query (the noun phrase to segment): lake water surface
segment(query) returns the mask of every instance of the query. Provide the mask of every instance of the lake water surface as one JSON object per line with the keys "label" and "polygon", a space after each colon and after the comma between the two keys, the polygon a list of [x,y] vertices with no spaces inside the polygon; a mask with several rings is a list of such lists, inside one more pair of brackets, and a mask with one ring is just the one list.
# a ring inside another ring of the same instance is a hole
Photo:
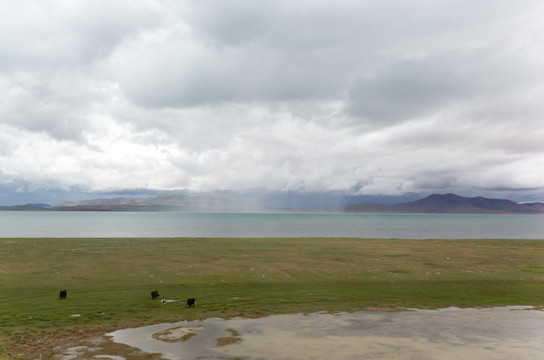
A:
{"label": "lake water surface", "polygon": [[[451,308],[439,310],[421,310],[394,312],[364,312],[330,314],[326,313],[279,315],[255,319],[209,319],[198,321],[185,321],[120,330],[109,334],[115,342],[126,344],[147,353],[159,353],[166,359],[172,360],[205,359],[359,359],[404,359],[408,360],[441,359],[544,359],[544,312],[524,307],[500,307],[496,308],[470,309]],[[156,336],[184,328],[194,332],[194,336],[184,341],[160,338]]]}
{"label": "lake water surface", "polygon": [[0,211],[0,237],[342,237],[423,239],[428,238],[501,238],[524,239],[544,239],[544,216],[538,215],[460,215],[426,214],[356,214],[334,213],[195,213],[173,212],[22,212]]}

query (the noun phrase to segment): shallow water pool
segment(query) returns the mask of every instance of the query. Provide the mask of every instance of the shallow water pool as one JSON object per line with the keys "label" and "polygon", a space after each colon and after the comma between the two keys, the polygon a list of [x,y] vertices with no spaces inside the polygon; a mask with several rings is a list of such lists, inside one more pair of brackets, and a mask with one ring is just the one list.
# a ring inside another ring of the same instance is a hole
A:
{"label": "shallow water pool", "polygon": [[350,313],[323,313],[278,315],[254,319],[239,318],[229,319],[212,318],[199,321],[184,321],[120,330],[107,335],[115,342],[125,344],[147,353],[160,353],[163,358],[171,360],[202,359],[421,359],[544,359],[544,311],[523,307],[496,307],[494,308],[470,309],[451,308],[438,310],[416,310],[393,312],[365,311]]}

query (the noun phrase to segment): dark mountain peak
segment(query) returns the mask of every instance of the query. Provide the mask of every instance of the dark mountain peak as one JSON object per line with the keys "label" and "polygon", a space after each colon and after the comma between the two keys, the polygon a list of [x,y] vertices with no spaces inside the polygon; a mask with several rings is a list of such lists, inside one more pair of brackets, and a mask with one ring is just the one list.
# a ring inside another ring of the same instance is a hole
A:
{"label": "dark mountain peak", "polygon": [[[464,202],[467,198],[451,193],[445,194],[434,194],[430,195],[423,199],[418,200],[408,203],[417,203],[440,204],[459,204]],[[403,204],[408,204],[407,202]]]}
{"label": "dark mountain peak", "polygon": [[544,203],[520,204],[510,200],[502,199],[493,199],[482,197],[464,197],[450,192],[445,194],[433,194],[419,200],[393,205],[359,204],[344,207],[333,210],[352,212],[384,212],[417,213],[484,214],[539,214],[544,213]]}
{"label": "dark mountain peak", "polygon": [[446,194],[433,194],[423,199],[398,205],[391,207],[398,211],[422,212],[427,213],[537,213],[542,212],[537,206],[533,207],[522,205],[510,200],[502,199],[493,199],[482,197],[465,197],[450,193]]}
{"label": "dark mountain peak", "polygon": [[422,199],[392,206],[396,211],[423,212],[438,212],[438,213],[455,211],[453,212],[458,212],[466,206],[466,198],[450,193],[447,194],[433,194]]}

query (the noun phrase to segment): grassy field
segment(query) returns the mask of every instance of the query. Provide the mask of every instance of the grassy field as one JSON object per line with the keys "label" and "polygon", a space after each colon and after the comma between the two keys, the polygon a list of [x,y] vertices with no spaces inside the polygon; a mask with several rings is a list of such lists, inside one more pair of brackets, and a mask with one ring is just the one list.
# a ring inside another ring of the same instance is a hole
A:
{"label": "grassy field", "polygon": [[[266,239],[194,239],[190,238],[142,239],[117,239],[0,239],[0,356],[13,356],[16,347],[33,342],[40,333],[69,331],[73,329],[122,327],[137,324],[209,317],[258,316],[274,313],[350,310],[373,308],[390,309],[402,307],[422,307],[524,305],[544,305],[544,240],[406,240],[326,238]],[[164,306],[150,296],[151,290],[158,290],[163,299],[179,300]],[[189,297],[197,298],[197,307],[187,309],[183,301]],[[58,300],[58,294],[64,288],[68,293],[67,300]]]}

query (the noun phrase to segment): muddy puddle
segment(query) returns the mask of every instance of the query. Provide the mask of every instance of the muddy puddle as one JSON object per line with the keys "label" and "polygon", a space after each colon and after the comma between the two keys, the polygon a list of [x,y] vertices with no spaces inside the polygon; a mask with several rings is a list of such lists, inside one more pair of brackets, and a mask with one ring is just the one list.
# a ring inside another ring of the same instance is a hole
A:
{"label": "muddy puddle", "polygon": [[[452,308],[437,310],[415,310],[395,312],[366,311],[351,313],[322,313],[278,315],[254,319],[239,318],[227,319],[212,318],[199,321],[185,321],[119,330],[107,335],[113,342],[154,358],[173,360],[216,359],[399,359],[416,360],[439,359],[544,359],[544,310],[521,307],[501,307],[497,308],[469,309]],[[93,359],[129,360],[131,356],[100,354],[95,353]],[[67,353],[65,359],[70,359],[72,354]]]}

